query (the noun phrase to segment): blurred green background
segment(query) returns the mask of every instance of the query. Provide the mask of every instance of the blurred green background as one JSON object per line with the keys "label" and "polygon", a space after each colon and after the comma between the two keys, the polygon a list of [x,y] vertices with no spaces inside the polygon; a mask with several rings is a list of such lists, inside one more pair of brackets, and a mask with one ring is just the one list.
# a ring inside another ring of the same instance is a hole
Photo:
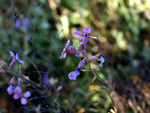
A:
{"label": "blurred green background", "polygon": [[[76,97],[76,101],[72,109],[73,113],[106,113],[113,109],[110,99],[103,89],[99,87],[96,81],[92,83],[92,78],[91,73],[87,71],[81,72],[76,81],[70,81],[68,78],[68,73],[76,68],[80,60],[73,55],[68,54],[66,59],[60,59],[61,53],[68,39],[71,39],[71,43],[78,43],[79,41],[73,33],[77,29],[81,32],[84,27],[91,27],[92,31],[90,35],[98,37],[98,41],[91,39],[88,44],[87,51],[89,57],[99,53],[104,55],[105,60],[104,67],[97,70],[97,74],[106,86],[113,98],[118,109],[118,113],[146,113],[150,112],[150,0],[13,0],[14,7],[14,12],[16,17],[14,21],[13,20],[11,1],[9,0],[0,0],[0,25],[8,31],[11,32],[18,42],[23,52],[36,64],[40,71],[46,72],[50,66],[49,77],[53,77],[58,79],[56,86],[62,85],[63,89],[59,93],[59,99],[64,108],[63,109],[67,111],[71,108]],[[19,102],[15,102],[6,92],[11,75],[0,74],[0,112],[14,113],[16,106],[20,106]],[[8,33],[1,28],[0,31],[0,52],[1,50],[0,58],[9,63],[9,51],[11,48],[14,52],[18,52],[17,45]],[[38,76],[35,69],[28,60],[19,53],[19,56],[27,63],[21,67],[23,73],[29,76],[31,80],[37,80]],[[29,20],[30,27],[22,25],[20,29],[12,28],[13,23],[15,22],[17,18],[23,21],[26,17]],[[96,62],[92,65],[93,69],[100,62]],[[85,66],[84,70],[88,70],[88,66]],[[50,65],[47,63],[50,57]]]}

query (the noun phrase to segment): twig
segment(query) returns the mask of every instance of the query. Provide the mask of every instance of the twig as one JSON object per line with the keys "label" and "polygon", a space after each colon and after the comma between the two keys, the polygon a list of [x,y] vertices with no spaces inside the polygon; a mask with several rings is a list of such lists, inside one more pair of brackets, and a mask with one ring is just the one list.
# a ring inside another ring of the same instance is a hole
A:
{"label": "twig", "polygon": [[53,41],[50,51],[49,59],[48,60],[48,64],[47,75],[48,75],[51,68],[50,67],[50,63],[52,51],[54,45],[56,40],[60,34],[63,30],[63,28],[56,36],[54,39],[51,37]]}

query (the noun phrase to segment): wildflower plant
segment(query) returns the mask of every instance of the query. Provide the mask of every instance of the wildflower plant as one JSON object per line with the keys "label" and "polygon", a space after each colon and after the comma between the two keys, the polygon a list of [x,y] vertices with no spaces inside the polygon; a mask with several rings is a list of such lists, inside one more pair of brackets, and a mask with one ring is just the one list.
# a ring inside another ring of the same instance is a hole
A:
{"label": "wildflower plant", "polygon": [[[21,64],[25,64],[25,62],[19,58],[18,54],[17,52],[15,56],[14,52],[10,51],[9,50],[10,55],[13,59],[12,60],[9,64],[9,66],[3,61],[2,60],[0,61],[1,65],[1,71],[2,69],[1,73],[6,73],[4,74],[8,73],[12,75],[12,78],[10,80],[9,85],[7,89],[7,91],[9,95],[13,95],[14,100],[18,100],[20,97],[21,103],[22,105],[26,105],[27,103],[27,99],[31,96],[31,92],[29,91],[27,91],[23,93],[21,86],[22,88],[23,79],[26,77],[22,74],[21,74],[18,76],[16,76],[16,74],[12,69],[12,68],[16,63],[16,61],[20,63]],[[26,78],[28,78],[27,76]]]}
{"label": "wildflower plant", "polygon": [[[12,76],[10,79],[8,86],[6,90],[9,96],[10,95],[16,102],[16,100],[20,101],[21,105],[28,105],[28,104],[37,112],[41,112],[39,111],[43,108],[37,107],[35,107],[32,103],[31,99],[32,100],[39,98],[43,98],[48,103],[45,109],[54,112],[58,112],[56,113],[62,112],[61,107],[62,107],[58,100],[58,93],[62,88],[62,86],[58,86],[54,85],[58,82],[58,79],[54,79],[53,77],[49,77],[49,70],[43,74],[41,74],[41,72],[36,65],[32,61],[32,60],[25,55],[19,44],[19,43],[13,34],[13,28],[21,32],[25,35],[28,35],[24,32],[32,28],[32,26],[30,22],[28,16],[23,19],[21,19],[15,15],[13,8],[13,4],[12,0],[11,0],[13,16],[13,24],[11,32],[9,32],[4,28],[0,26],[2,29],[8,33],[16,44],[18,48],[16,51],[20,53],[16,53],[11,49],[10,48],[8,53],[11,59],[6,63],[5,61],[1,60],[0,61],[0,73],[9,74]],[[96,40],[98,40],[98,38],[93,36],[89,36],[90,32],[91,34],[91,29],[92,28],[88,27],[83,29],[83,33],[79,32],[80,31],[75,31],[74,34],[78,36],[82,36],[78,39],[81,41],[78,45],[72,44],[71,46],[71,42],[69,38],[68,40],[61,55],[60,59],[68,57],[67,56],[67,54],[74,54],[77,58],[81,57],[82,58],[80,62],[78,64],[75,70],[74,70],[68,74],[68,78],[71,80],[77,80],[77,78],[84,67],[84,65],[88,64],[90,71],[99,82],[102,87],[103,85],[101,81],[100,81],[98,77],[95,73],[90,66],[89,62],[92,60],[97,60],[101,62],[100,65],[102,68],[105,61],[104,57],[105,56],[100,54],[94,55],[90,58],[89,59],[87,53],[86,49],[89,38]],[[38,81],[39,82],[30,80],[30,77],[21,72],[21,68],[19,68],[20,70],[18,71],[14,70],[14,66],[19,63],[19,67],[26,64],[19,55],[23,55],[33,66],[36,70],[39,76]],[[31,97],[33,96],[32,92],[37,92],[41,96],[37,97]],[[26,90],[26,86],[30,86],[36,90]],[[33,47],[32,49],[34,54],[33,37],[32,35],[30,42],[31,42]],[[107,93],[110,97],[112,99],[106,88],[104,88]],[[34,35],[35,25],[34,23],[33,35]],[[38,102],[41,104],[38,106],[42,106],[41,102]],[[50,58],[48,62],[50,65]],[[53,45],[55,41],[56,40],[53,40]],[[113,99],[112,101],[112,102],[114,106]],[[48,105],[49,108],[47,108]],[[114,108],[115,110],[115,105]]]}
{"label": "wildflower plant", "polygon": [[101,62],[100,66],[103,67],[103,63],[105,62],[104,57],[104,55],[99,54],[95,55],[90,58],[88,58],[86,50],[86,47],[88,42],[88,38],[91,38],[97,40],[98,38],[93,36],[89,36],[87,35],[91,32],[91,28],[89,27],[83,29],[84,34],[78,31],[75,31],[74,34],[79,36],[83,36],[82,37],[78,39],[82,41],[79,44],[79,46],[69,46],[70,42],[70,39],[68,39],[67,44],[66,44],[64,49],[60,58],[66,58],[67,53],[75,54],[76,57],[79,57],[80,55],[81,54],[83,58],[84,59],[80,61],[75,71],[70,72],[68,75],[69,79],[72,80],[76,80],[77,76],[79,75],[81,70],[83,67],[85,63],[85,61],[93,60],[97,60],[101,61]]}
{"label": "wildflower plant", "polygon": [[102,67],[103,67],[103,63],[105,62],[104,55],[102,55],[99,53],[96,55],[91,56],[93,57],[88,58],[86,50],[87,45],[88,41],[89,38],[93,39],[98,40],[98,38],[93,36],[89,36],[87,35],[91,32],[91,28],[89,27],[85,27],[87,28],[83,28],[83,32],[85,33],[78,32],[80,31],[75,31],[74,34],[80,36],[82,36],[78,39],[82,41],[77,45],[79,46],[74,46],[76,44],[71,45],[73,46],[68,46],[70,45],[70,39],[68,39],[67,43],[64,49],[60,58],[60,59],[65,58],[66,58],[67,53],[74,54],[75,54],[76,57],[80,57],[81,56],[83,58],[79,63],[75,71],[73,71],[68,74],[68,78],[71,80],[77,80],[78,75],[80,75],[80,72],[82,68],[83,68],[86,63],[87,63],[88,66],[94,78],[93,80],[95,80],[95,79],[99,82],[100,86],[104,88],[105,91],[109,96],[112,101],[112,104],[114,108],[115,112],[117,112],[117,110],[113,100],[105,86],[103,84],[99,77],[95,74],[95,70],[92,69],[89,62],[92,60],[97,60],[101,62],[99,66]]}

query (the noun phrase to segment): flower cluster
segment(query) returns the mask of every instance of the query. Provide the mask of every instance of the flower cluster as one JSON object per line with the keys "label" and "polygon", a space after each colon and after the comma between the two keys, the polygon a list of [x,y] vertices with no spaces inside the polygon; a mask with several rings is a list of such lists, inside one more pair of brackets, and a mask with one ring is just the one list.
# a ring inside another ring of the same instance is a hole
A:
{"label": "flower cluster", "polygon": [[27,90],[24,94],[22,91],[21,87],[23,80],[20,78],[23,77],[21,78],[25,77],[22,73],[18,79],[18,80],[17,84],[16,81],[15,77],[12,77],[9,83],[9,87],[7,89],[8,94],[11,95],[13,94],[13,98],[16,100],[20,98],[21,99],[21,103],[22,105],[26,105],[27,103],[27,97],[28,99],[31,95],[32,94],[28,91]]}
{"label": "flower cluster", "polygon": [[[17,81],[16,83],[16,78],[13,74],[13,76],[10,80],[9,85],[7,89],[8,94],[11,95],[13,94],[13,98],[16,100],[20,98],[21,99],[21,103],[22,105],[26,105],[27,103],[27,97],[28,99],[31,95],[30,91],[27,91],[23,93],[21,87],[21,86],[23,82],[23,78],[29,79],[25,76],[26,75],[20,74],[18,77]],[[0,61],[0,72],[3,73],[7,73],[11,72],[11,67],[14,66],[15,63],[18,62],[22,64],[25,64],[25,62],[18,57],[18,53],[17,52],[15,56],[14,52],[10,51],[9,52],[11,57],[13,58],[9,65],[9,69],[7,65],[4,61]]]}
{"label": "flower cluster", "polygon": [[62,58],[66,58],[67,53],[74,54],[75,54],[76,57],[79,57],[81,53],[81,55],[82,55],[84,59],[80,61],[75,71],[70,72],[68,76],[70,80],[76,80],[77,77],[80,73],[82,67],[83,69],[84,63],[85,65],[85,60],[96,60],[101,61],[100,66],[103,66],[103,64],[105,60],[104,61],[104,56],[100,54],[95,55],[88,59],[86,50],[85,49],[87,45],[88,39],[89,38],[91,38],[97,40],[98,38],[93,36],[89,36],[87,35],[91,32],[91,28],[89,27],[85,27],[87,28],[83,28],[83,30],[84,34],[78,31],[75,31],[74,34],[82,37],[78,39],[81,40],[80,44],[77,46],[68,46],[70,45],[70,41],[68,38],[67,44],[65,46],[64,51],[63,49],[62,54],[60,58],[60,59]]}
{"label": "flower cluster", "polygon": [[28,99],[31,95],[32,94],[28,91],[27,90],[24,94],[22,91],[21,87],[20,86],[16,86],[16,87],[12,85],[14,84],[10,84],[8,88],[7,89],[8,94],[11,95],[13,94],[13,98],[16,100],[20,98],[21,99],[21,103],[22,105],[26,105],[27,103],[27,97]]}

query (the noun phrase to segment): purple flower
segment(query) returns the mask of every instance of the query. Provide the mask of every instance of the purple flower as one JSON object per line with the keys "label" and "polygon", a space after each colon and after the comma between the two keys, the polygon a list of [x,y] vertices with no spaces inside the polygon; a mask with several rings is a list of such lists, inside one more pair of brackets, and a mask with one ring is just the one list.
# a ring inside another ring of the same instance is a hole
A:
{"label": "purple flower", "polygon": [[70,80],[76,80],[77,76],[80,74],[80,70],[78,68],[74,71],[70,72],[68,76]]}
{"label": "purple flower", "polygon": [[47,74],[44,74],[43,77],[43,83],[47,86],[51,86],[53,85],[49,82],[54,79],[51,77],[49,77],[49,79]]}
{"label": "purple flower", "polygon": [[31,25],[28,17],[25,17],[22,22],[22,25],[27,27],[29,30],[31,27]]}
{"label": "purple flower", "polygon": [[15,28],[20,30],[21,32],[22,30],[21,31],[22,28],[24,26],[29,29],[31,28],[31,24],[28,17],[26,17],[22,20],[21,20],[18,18],[16,19],[15,24]]}
{"label": "purple flower", "polygon": [[16,88],[13,86],[12,85],[11,83],[7,89],[7,91],[9,95],[13,94],[13,98],[16,100],[20,98],[21,98],[21,103],[22,105],[26,105],[27,103],[27,97],[28,99],[31,95],[32,94],[28,91],[27,91],[24,93],[22,93],[22,90],[20,86],[17,86]]}
{"label": "purple flower", "polygon": [[97,60],[101,61],[100,66],[104,67],[103,66],[104,61],[105,63],[104,55],[97,54],[97,55],[91,57],[91,60]]}
{"label": "purple flower", "polygon": [[17,52],[15,56],[14,53],[11,51],[9,51],[9,52],[11,56],[12,58],[13,56],[13,59],[10,64],[11,68],[15,63],[17,61],[22,64],[25,64],[24,61],[19,59],[18,54]]}
{"label": "purple flower", "polygon": [[77,53],[75,49],[75,47],[71,46],[69,48],[70,40],[68,38],[67,44],[66,44],[61,56],[60,59],[63,58],[65,58],[67,54],[67,53],[76,54]]}
{"label": "purple flower", "polygon": [[26,105],[27,103],[27,97],[28,99],[31,95],[32,94],[28,91],[26,91],[21,98],[21,103],[22,105]]}
{"label": "purple flower", "polygon": [[21,98],[21,103],[22,105],[26,105],[27,103],[27,97],[28,99],[31,95],[32,94],[28,91],[27,91],[24,93],[22,93],[22,90],[20,86],[17,86],[15,89],[14,93],[13,98],[16,100],[20,98]]}
{"label": "purple flower", "polygon": [[66,44],[64,49],[62,53],[62,57],[61,55],[60,60],[61,58],[65,58],[67,54],[66,49],[69,47],[70,41],[68,38],[67,44]]}
{"label": "purple flower", "polygon": [[91,28],[89,27],[85,27],[87,28],[83,28],[83,30],[84,34],[78,31],[75,31],[74,34],[76,35],[83,36],[79,39],[83,41],[84,45],[85,48],[87,46],[88,38],[96,39],[97,41],[98,38],[93,36],[89,36],[87,35],[91,32]]}
{"label": "purple flower", "polygon": [[9,84],[13,84],[15,81],[15,77],[12,77],[9,83]]}
{"label": "purple flower", "polygon": [[81,68],[84,66],[85,62],[84,60],[81,60],[79,64],[78,65],[76,70],[69,73],[68,76],[70,80],[76,80],[77,77],[80,73]]}
{"label": "purple flower", "polygon": [[7,89],[8,94],[10,95],[14,93],[14,91],[15,87],[10,84],[8,88]]}
{"label": "purple flower", "polygon": [[20,78],[18,78],[18,85],[21,86],[22,84],[22,79]]}
{"label": "purple flower", "polygon": [[16,29],[20,29],[21,25],[21,21],[18,17],[15,22],[15,27]]}
{"label": "purple flower", "polygon": [[79,57],[80,53],[81,53],[83,57],[86,57],[87,55],[86,50],[85,50],[83,42],[81,42],[79,46],[80,47],[76,54],[74,55],[77,57]]}
{"label": "purple flower", "polygon": [[22,90],[20,86],[18,86],[14,89],[14,93],[13,97],[15,100],[19,99],[22,93]]}
{"label": "purple flower", "polygon": [[22,94],[23,93],[19,94],[18,92],[13,95],[13,98],[16,100],[20,98],[21,98],[21,103],[22,105],[26,105],[27,103],[27,97],[28,99],[31,95],[32,94],[28,91],[26,91],[26,92]]}

